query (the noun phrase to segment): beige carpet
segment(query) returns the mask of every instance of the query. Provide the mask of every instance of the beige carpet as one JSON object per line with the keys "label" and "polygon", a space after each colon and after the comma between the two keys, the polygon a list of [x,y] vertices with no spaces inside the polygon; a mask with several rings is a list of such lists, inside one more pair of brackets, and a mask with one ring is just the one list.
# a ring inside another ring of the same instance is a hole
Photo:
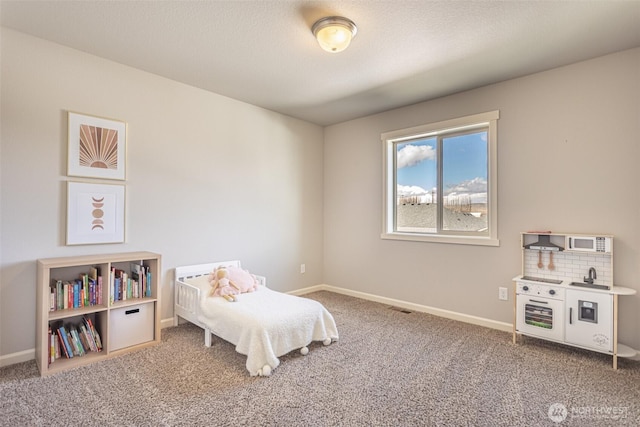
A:
{"label": "beige carpet", "polygon": [[311,345],[309,355],[287,354],[270,378],[250,377],[245,368],[245,357],[235,352],[232,345],[214,338],[212,348],[204,348],[202,330],[188,324],[162,330],[162,343],[158,346],[41,379],[32,361],[0,369],[0,425],[5,426],[330,426],[615,426],[640,424],[640,363],[621,359],[619,371],[612,370],[609,356],[530,339],[513,346],[510,334],[419,313],[403,313],[379,304],[327,292],[318,292],[308,296],[323,303],[336,319],[341,340],[329,346]]}

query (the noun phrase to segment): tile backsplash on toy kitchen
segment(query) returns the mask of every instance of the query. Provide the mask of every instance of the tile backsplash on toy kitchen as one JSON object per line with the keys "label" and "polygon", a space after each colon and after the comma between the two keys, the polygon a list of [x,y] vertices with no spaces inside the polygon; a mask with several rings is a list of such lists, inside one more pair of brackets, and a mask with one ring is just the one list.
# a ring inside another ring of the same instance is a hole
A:
{"label": "tile backsplash on toy kitchen", "polygon": [[538,268],[539,260],[539,252],[536,250],[525,250],[524,259],[524,275],[550,279],[566,280],[573,281],[583,281],[584,277],[588,276],[589,268],[594,267],[597,273],[597,277],[594,283],[612,286],[613,284],[611,254],[587,254],[564,251],[559,251],[553,252],[553,270],[549,269],[550,259],[550,251],[542,251],[542,268]]}

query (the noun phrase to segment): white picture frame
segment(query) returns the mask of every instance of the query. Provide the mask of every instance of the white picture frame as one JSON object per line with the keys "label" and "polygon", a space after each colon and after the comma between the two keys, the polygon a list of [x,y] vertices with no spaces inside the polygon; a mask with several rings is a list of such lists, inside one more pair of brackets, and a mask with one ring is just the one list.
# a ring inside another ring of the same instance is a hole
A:
{"label": "white picture frame", "polygon": [[68,176],[121,180],[126,180],[126,157],[127,127],[126,123],[121,121],[68,111]]}
{"label": "white picture frame", "polygon": [[67,228],[66,245],[123,243],[125,239],[125,186],[116,184],[100,184],[76,182],[67,182]]}

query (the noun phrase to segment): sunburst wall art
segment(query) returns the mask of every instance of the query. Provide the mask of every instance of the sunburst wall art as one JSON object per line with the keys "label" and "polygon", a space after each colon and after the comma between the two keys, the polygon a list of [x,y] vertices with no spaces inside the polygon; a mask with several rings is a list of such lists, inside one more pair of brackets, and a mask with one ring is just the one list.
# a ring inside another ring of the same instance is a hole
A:
{"label": "sunburst wall art", "polygon": [[68,182],[67,225],[67,245],[114,243],[124,243],[125,193],[125,186],[121,185]]}
{"label": "sunburst wall art", "polygon": [[126,122],[68,112],[68,175],[73,176],[124,180],[126,167]]}

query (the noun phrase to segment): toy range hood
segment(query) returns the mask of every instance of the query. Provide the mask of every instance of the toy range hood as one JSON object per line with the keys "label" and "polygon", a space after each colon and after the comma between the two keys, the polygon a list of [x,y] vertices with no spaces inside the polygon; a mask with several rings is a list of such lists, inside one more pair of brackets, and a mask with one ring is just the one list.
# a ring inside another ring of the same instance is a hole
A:
{"label": "toy range hood", "polygon": [[539,235],[537,242],[525,245],[526,250],[527,249],[541,250],[548,251],[562,251],[565,249],[553,243],[551,243],[549,235]]}

